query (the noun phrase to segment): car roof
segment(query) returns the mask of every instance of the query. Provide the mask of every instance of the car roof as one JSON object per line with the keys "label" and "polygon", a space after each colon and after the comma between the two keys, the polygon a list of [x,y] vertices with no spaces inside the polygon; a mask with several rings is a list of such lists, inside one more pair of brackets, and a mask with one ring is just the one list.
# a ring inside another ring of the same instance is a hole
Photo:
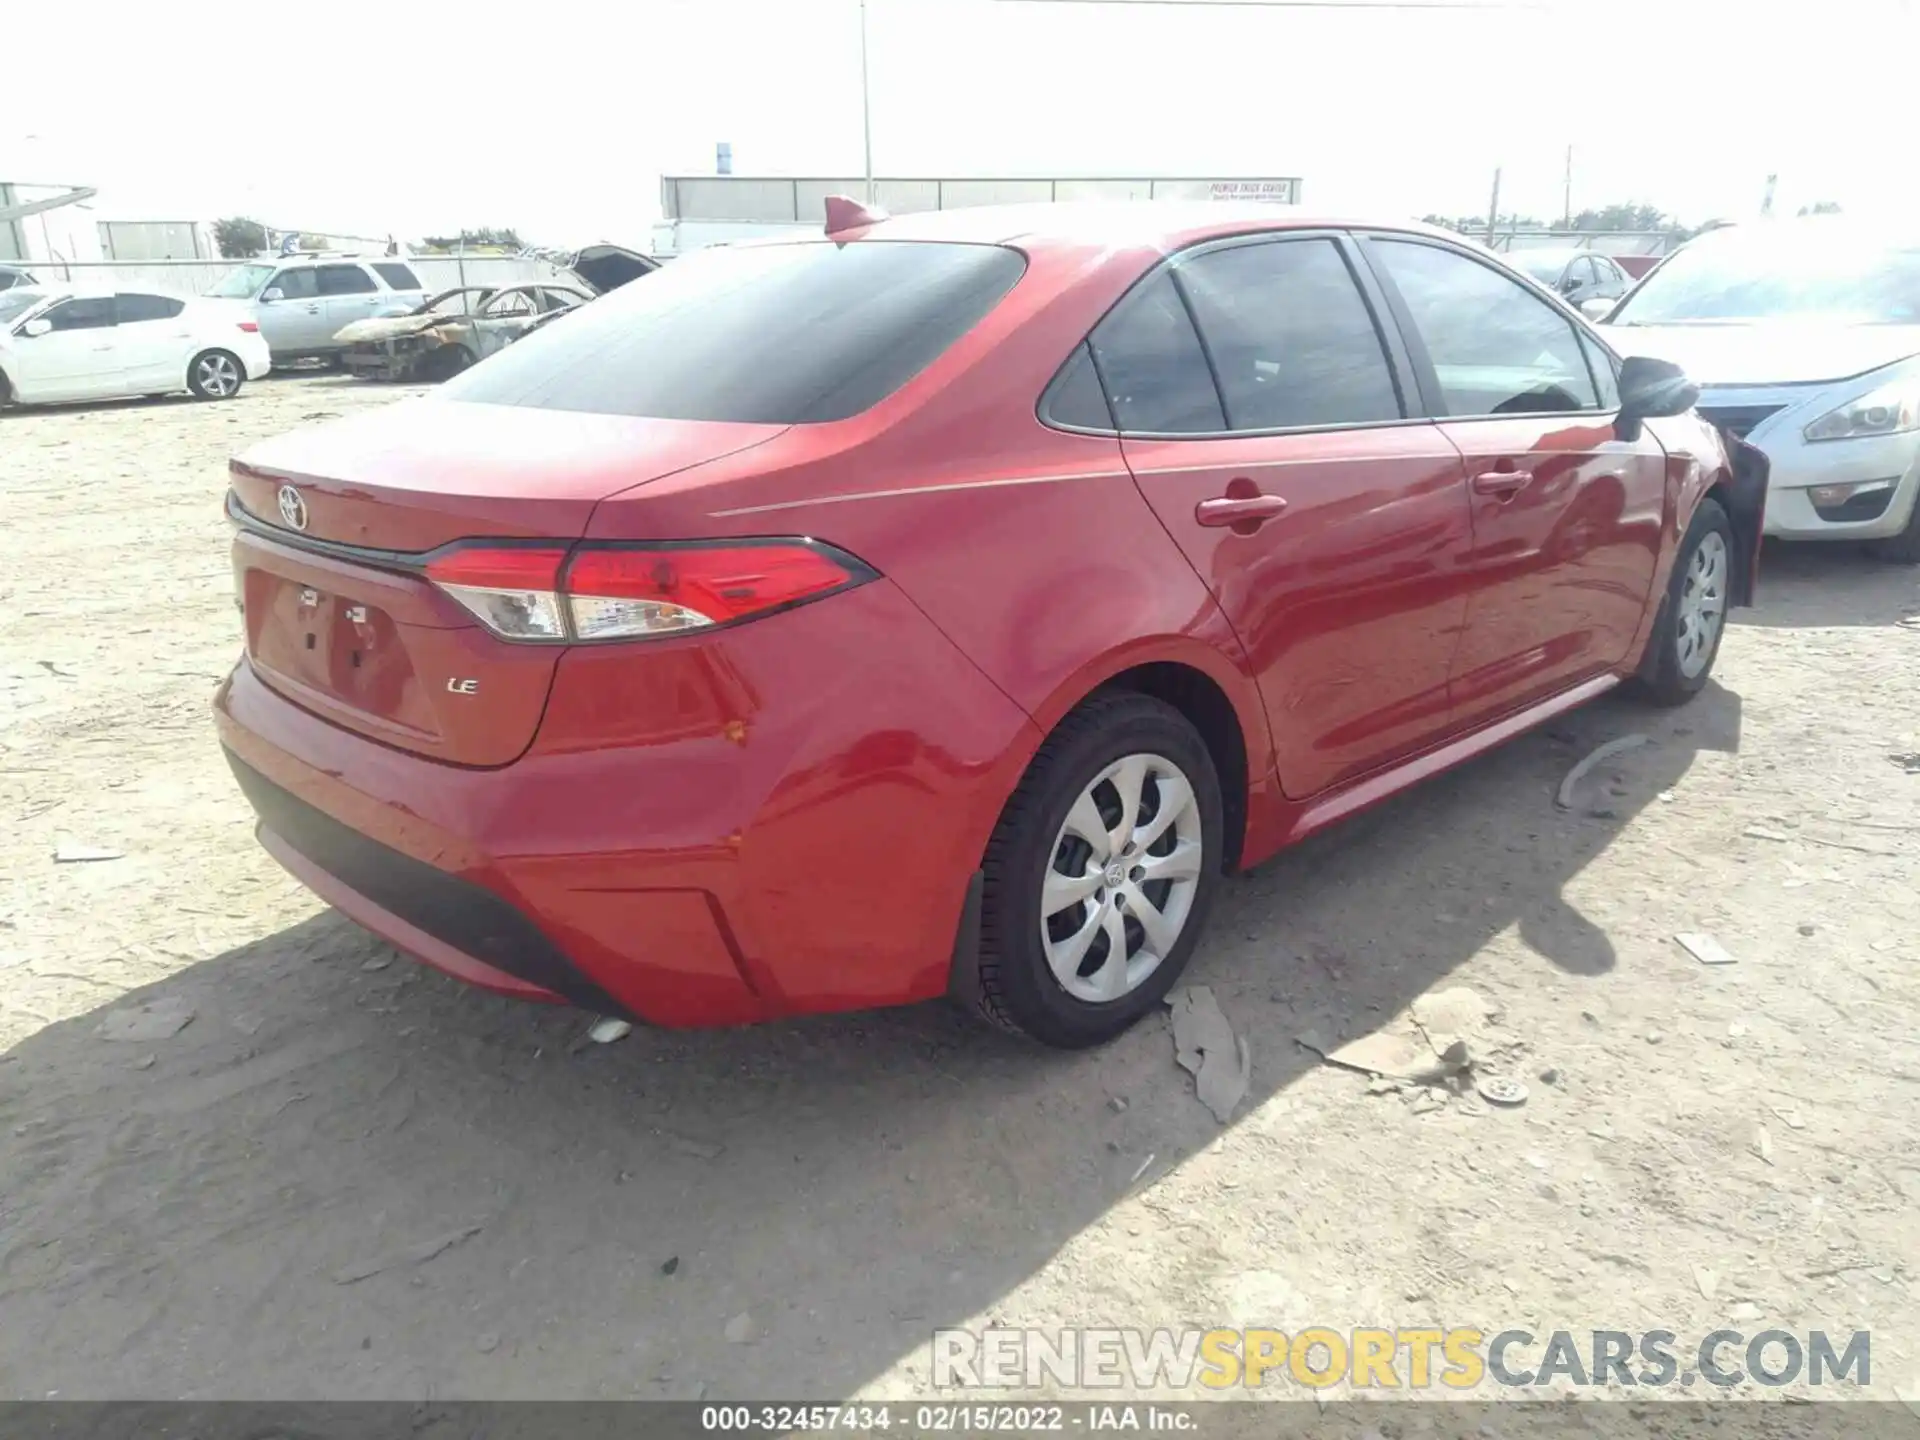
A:
{"label": "car roof", "polygon": [[1044,204],[970,207],[897,216],[844,234],[846,238],[941,241],[1100,250],[1121,247],[1145,246],[1166,252],[1206,240],[1238,234],[1291,229],[1381,229],[1428,235],[1459,242],[1459,235],[1408,220],[1368,220],[1301,212],[1293,207],[1251,202],[1167,201],[1082,201]]}

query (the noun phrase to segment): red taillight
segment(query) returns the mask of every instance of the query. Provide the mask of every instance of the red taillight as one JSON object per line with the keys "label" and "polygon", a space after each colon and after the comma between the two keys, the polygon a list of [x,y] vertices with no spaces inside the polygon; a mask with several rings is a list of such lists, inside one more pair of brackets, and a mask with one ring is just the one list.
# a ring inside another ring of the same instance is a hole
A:
{"label": "red taillight", "polygon": [[238,327],[242,332],[249,333],[258,333],[259,327],[257,323],[245,320],[238,322]]}
{"label": "red taillight", "polygon": [[584,545],[571,554],[559,548],[474,545],[447,550],[427,562],[427,577],[504,639],[551,642],[638,639],[733,623],[819,597],[870,579],[874,572],[829,547],[806,541],[785,540],[714,545]]}
{"label": "red taillight", "polygon": [[445,551],[426,562],[426,577],[498,634],[508,639],[556,642],[568,638],[556,582],[567,552],[562,548],[472,546]]}

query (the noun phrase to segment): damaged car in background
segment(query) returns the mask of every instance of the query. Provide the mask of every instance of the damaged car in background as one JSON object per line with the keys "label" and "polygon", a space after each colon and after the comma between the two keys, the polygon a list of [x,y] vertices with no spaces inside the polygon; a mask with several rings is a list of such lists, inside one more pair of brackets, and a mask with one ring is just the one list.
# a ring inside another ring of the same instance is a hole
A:
{"label": "damaged car in background", "polygon": [[577,284],[541,281],[494,287],[480,285],[460,286],[436,294],[408,314],[356,320],[336,333],[348,370],[358,377],[394,381],[437,382],[449,378],[555,317],[658,268],[658,262],[620,247],[600,244],[577,252],[529,251],[522,257],[543,260],[569,272]]}

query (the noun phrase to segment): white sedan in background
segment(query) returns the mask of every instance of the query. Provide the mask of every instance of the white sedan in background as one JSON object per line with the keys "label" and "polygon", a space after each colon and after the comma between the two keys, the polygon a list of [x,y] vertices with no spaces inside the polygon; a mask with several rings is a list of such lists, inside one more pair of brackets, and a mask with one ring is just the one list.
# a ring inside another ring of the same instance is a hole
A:
{"label": "white sedan in background", "polygon": [[188,392],[202,399],[230,399],[247,380],[265,377],[271,365],[268,347],[252,318],[224,302],[142,291],[96,292],[40,285],[0,291],[0,405],[64,402]]}

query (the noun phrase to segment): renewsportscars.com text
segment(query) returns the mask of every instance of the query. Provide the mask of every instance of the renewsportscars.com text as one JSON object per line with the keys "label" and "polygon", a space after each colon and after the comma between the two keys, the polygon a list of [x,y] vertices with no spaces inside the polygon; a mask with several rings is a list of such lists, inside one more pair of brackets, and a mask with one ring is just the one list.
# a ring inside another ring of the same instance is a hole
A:
{"label": "renewsportscars.com text", "polygon": [[1361,1390],[1475,1389],[1487,1384],[1520,1389],[1565,1384],[1582,1387],[1733,1387],[1749,1381],[1771,1388],[1794,1384],[1864,1386],[1871,1383],[1870,1332],[1714,1331],[1692,1341],[1665,1330],[1489,1331],[1474,1327],[1306,1328],[1293,1333],[1259,1328],[1174,1331],[1106,1328],[1051,1330],[996,1327],[979,1331],[944,1329],[933,1332],[931,1377],[936,1388],[1031,1389],[1050,1384],[1080,1389],[1256,1389],[1274,1383],[1322,1389],[1343,1383]]}

